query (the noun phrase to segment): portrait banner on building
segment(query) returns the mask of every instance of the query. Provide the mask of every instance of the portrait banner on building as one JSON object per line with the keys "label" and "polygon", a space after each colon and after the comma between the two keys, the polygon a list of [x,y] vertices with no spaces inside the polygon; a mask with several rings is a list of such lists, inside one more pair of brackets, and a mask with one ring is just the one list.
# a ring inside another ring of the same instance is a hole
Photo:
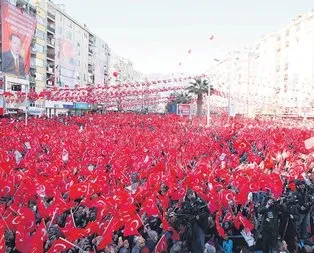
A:
{"label": "portrait banner on building", "polygon": [[60,53],[59,51],[60,57],[60,79],[63,87],[63,85],[65,85],[72,88],[77,84],[77,73],[78,69],[77,64],[78,58],[77,49],[74,45],[72,41],[66,39],[60,38]]}
{"label": "portrait banner on building", "polygon": [[36,26],[36,18],[31,16],[21,9],[9,3],[4,0],[1,0],[1,6],[2,38],[2,69],[3,73],[8,74],[15,76],[19,78],[25,78],[29,74],[30,64],[31,51],[30,49]]}

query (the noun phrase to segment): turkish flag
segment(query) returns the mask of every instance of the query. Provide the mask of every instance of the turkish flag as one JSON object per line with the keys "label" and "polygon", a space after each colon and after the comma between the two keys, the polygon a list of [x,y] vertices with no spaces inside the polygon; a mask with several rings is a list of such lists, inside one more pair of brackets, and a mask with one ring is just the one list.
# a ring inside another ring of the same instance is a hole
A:
{"label": "turkish flag", "polygon": [[167,240],[165,235],[163,235],[160,239],[158,243],[155,248],[155,253],[169,252],[168,251],[168,247]]}
{"label": "turkish flag", "polygon": [[62,238],[60,238],[53,242],[53,243],[51,247],[48,251],[48,253],[59,253],[70,249],[74,247],[73,244],[69,243],[69,242]]}
{"label": "turkish flag", "polygon": [[237,217],[244,227],[244,228],[246,232],[251,231],[254,229],[254,225],[245,217],[240,213],[238,213]]}
{"label": "turkish flag", "polygon": [[116,224],[116,219],[113,217],[112,217],[106,227],[102,236],[103,238],[103,239],[100,243],[97,248],[100,249],[104,249],[110,242],[111,244],[112,238],[112,233],[114,232],[114,228]]}
{"label": "turkish flag", "polygon": [[216,226],[217,231],[220,237],[221,236],[223,238],[225,238],[226,235],[224,230],[221,226],[219,222],[219,215],[217,215],[215,220]]}
{"label": "turkish flag", "polygon": [[70,187],[69,191],[69,195],[71,199],[77,199],[81,198],[87,194],[88,190],[88,183],[83,182],[81,183],[75,184]]}
{"label": "turkish flag", "polygon": [[43,253],[44,251],[44,243],[48,238],[48,236],[44,220],[42,220],[34,235],[32,239],[32,245],[30,251],[30,252],[35,253]]}
{"label": "turkish flag", "polygon": [[129,221],[125,222],[125,227],[123,233],[123,234],[125,237],[135,235],[139,235],[138,229],[142,226],[143,226],[142,220],[140,218],[138,214],[135,215],[130,217],[132,218]]}
{"label": "turkish flag", "polygon": [[146,199],[144,203],[142,205],[142,209],[145,213],[146,211],[147,216],[160,215],[159,209],[158,208],[156,204],[156,199],[155,201],[151,198],[147,198],[149,199]]}
{"label": "turkish flag", "polygon": [[80,228],[72,228],[70,229],[62,229],[62,231],[66,237],[70,242],[73,242],[78,239],[85,236],[86,234],[84,229]]}

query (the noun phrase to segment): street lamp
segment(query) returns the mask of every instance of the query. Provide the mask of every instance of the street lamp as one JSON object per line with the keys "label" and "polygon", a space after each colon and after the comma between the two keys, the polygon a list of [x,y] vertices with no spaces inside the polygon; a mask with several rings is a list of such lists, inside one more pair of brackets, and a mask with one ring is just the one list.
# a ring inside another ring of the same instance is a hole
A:
{"label": "street lamp", "polygon": [[[209,82],[208,87],[208,92],[207,90],[208,95],[207,108],[207,122],[206,126],[209,126],[210,122],[210,99],[211,93],[212,81],[210,77],[208,77]],[[213,61],[218,63],[219,65],[220,61],[219,59],[218,59],[213,59]],[[211,72],[210,70],[209,73]]]}
{"label": "street lamp", "polygon": [[209,81],[208,86],[208,96],[207,111],[207,124],[205,125],[209,126],[210,122],[210,104],[211,88],[211,80],[212,79],[208,78]]}

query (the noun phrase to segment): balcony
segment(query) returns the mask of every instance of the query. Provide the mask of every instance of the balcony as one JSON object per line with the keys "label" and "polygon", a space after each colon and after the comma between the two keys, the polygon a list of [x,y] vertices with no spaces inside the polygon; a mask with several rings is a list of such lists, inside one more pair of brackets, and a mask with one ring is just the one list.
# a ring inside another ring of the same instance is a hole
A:
{"label": "balcony", "polygon": [[55,26],[50,24],[47,26],[47,29],[48,33],[55,34]]}
{"label": "balcony", "polygon": [[54,68],[48,67],[46,68],[47,74],[48,75],[53,75],[54,73]]}
{"label": "balcony", "polygon": [[55,48],[55,39],[53,38],[48,38],[47,41],[47,47],[54,48]]}
{"label": "balcony", "polygon": [[51,13],[48,11],[47,16],[48,19],[54,22],[55,20],[55,15]]}
{"label": "balcony", "polygon": [[33,74],[29,76],[29,80],[31,83],[35,83],[35,76]]}
{"label": "balcony", "polygon": [[47,53],[47,61],[53,61],[54,63],[55,55],[54,53],[53,53]]}
{"label": "balcony", "polygon": [[52,87],[50,86],[54,86],[55,82],[55,81],[53,76],[52,76],[48,78],[47,77],[46,84],[46,85]]}
{"label": "balcony", "polygon": [[31,47],[31,54],[34,55],[38,52],[37,51],[35,47]]}
{"label": "balcony", "polygon": [[93,55],[94,51],[91,49],[88,50],[89,54],[89,55]]}
{"label": "balcony", "polygon": [[95,41],[94,37],[89,37],[89,43],[90,45],[94,45]]}

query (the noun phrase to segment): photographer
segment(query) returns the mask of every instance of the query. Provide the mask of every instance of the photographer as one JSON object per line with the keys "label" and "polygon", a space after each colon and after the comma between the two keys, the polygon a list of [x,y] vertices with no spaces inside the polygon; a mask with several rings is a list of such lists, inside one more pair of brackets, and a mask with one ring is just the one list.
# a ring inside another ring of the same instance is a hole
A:
{"label": "photographer", "polygon": [[307,239],[308,237],[307,230],[310,225],[310,214],[313,204],[313,188],[306,184],[307,183],[303,180],[300,180],[296,181],[296,186],[297,190],[295,194],[296,194],[296,198],[298,199],[298,203],[299,219],[296,220],[296,228],[299,240],[300,239]]}
{"label": "photographer", "polygon": [[208,223],[209,211],[207,205],[204,200],[203,200],[193,191],[189,189],[185,197],[181,207],[176,214],[176,220],[180,225],[180,227],[185,226],[185,232],[182,239],[184,239],[187,245],[189,252],[196,253],[203,253],[205,249],[205,232],[208,227]]}
{"label": "photographer", "polygon": [[258,212],[263,215],[261,227],[262,239],[262,246],[263,252],[268,252],[276,247],[278,242],[278,217],[280,209],[280,206],[275,201],[273,197],[270,197],[267,202],[265,206],[263,206],[263,205],[258,208]]}

